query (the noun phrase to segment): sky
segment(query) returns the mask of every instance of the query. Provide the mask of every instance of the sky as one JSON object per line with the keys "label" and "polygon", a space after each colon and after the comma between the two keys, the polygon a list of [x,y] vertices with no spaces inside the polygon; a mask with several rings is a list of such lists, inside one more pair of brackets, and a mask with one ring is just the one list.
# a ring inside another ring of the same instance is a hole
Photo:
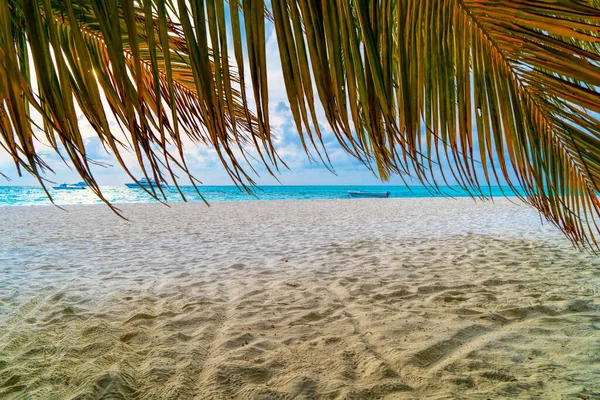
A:
{"label": "sky", "polygon": [[[324,133],[324,142],[335,171],[335,175],[323,165],[310,160],[302,148],[288,104],[280,62],[278,48],[273,26],[269,22],[266,33],[266,48],[269,89],[269,104],[271,125],[276,137],[275,144],[278,153],[290,169],[281,169],[276,179],[269,174],[265,168],[257,163],[253,164],[259,174],[252,177],[258,185],[378,185],[384,183],[357,160],[344,152],[335,139],[328,125],[322,108],[317,104],[317,113],[321,128]],[[89,158],[109,166],[105,167],[93,167],[94,176],[101,185],[120,185],[131,180],[115,161],[113,157],[105,151],[85,117],[81,115],[79,120]],[[186,142],[184,148],[187,162],[194,176],[206,185],[232,185],[213,148]],[[62,161],[58,155],[41,143],[38,147],[45,160],[56,172],[45,176],[50,182],[76,182],[80,180],[78,174]],[[37,185],[36,179],[28,175],[19,178],[10,157],[0,147],[0,172],[8,176],[10,181],[0,177],[0,185]],[[141,170],[137,167],[133,153],[125,153],[124,157],[134,174],[141,177]],[[386,184],[399,185],[403,184],[402,178],[395,176]],[[113,119],[111,126],[115,129],[120,129]],[[419,184],[409,179],[409,184]],[[248,75],[247,82],[251,82]]]}

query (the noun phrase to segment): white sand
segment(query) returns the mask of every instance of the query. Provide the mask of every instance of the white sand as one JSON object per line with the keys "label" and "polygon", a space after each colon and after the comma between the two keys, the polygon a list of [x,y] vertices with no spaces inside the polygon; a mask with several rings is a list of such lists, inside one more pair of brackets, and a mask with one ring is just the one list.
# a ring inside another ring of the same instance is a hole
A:
{"label": "white sand", "polygon": [[151,205],[122,205],[131,222],[120,221],[103,206],[73,206],[64,212],[52,207],[0,207],[0,398],[58,398],[220,399],[403,398],[480,399],[517,398],[532,399],[600,399],[600,258],[573,249],[568,241],[550,225],[542,226],[535,210],[500,199],[494,204],[468,200],[418,199],[353,200],[219,203],[208,208],[201,204]]}

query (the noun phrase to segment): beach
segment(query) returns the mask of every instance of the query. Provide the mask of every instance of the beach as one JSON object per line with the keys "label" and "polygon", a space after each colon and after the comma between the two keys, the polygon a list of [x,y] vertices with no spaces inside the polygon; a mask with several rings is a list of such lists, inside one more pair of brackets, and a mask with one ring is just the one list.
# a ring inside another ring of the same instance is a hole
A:
{"label": "beach", "polygon": [[600,399],[600,257],[575,249],[561,233],[540,219],[537,211],[512,198],[480,203],[470,199],[433,199],[279,200],[201,204],[118,204],[127,222],[102,205],[0,207],[0,398],[245,399]]}

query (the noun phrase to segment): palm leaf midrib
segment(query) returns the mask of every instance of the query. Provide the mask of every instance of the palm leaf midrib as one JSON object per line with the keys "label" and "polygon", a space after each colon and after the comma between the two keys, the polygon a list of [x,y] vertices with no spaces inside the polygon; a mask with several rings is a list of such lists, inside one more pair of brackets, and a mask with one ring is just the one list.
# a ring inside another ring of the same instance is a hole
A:
{"label": "palm leaf midrib", "polygon": [[[570,147],[565,143],[565,139],[554,129],[554,125],[550,118],[547,109],[540,104],[536,94],[531,92],[530,85],[526,84],[519,75],[514,70],[514,65],[508,58],[500,46],[496,42],[494,38],[478,20],[477,18],[464,3],[463,0],[457,0],[457,4],[468,16],[472,22],[482,33],[490,45],[490,49],[495,51],[502,61],[506,70],[517,85],[519,92],[523,94],[527,103],[542,117],[544,123],[548,128],[548,138],[558,145],[563,154],[570,154]],[[573,168],[576,168],[579,177],[586,187],[590,186],[598,188],[594,181],[593,176],[589,170],[585,163],[582,165],[569,156],[569,162]],[[580,152],[579,146],[573,141],[576,151]],[[588,170],[588,174],[581,170],[581,167]]]}

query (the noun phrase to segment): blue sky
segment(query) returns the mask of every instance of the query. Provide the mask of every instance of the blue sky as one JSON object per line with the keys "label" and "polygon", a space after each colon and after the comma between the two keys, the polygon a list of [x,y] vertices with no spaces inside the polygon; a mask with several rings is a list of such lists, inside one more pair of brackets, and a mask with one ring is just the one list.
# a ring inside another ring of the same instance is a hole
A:
{"label": "blue sky", "polygon": [[[271,114],[271,123],[277,138],[276,145],[278,153],[291,169],[281,169],[278,179],[283,185],[372,185],[383,184],[376,176],[357,160],[345,153],[337,142],[328,126],[322,109],[317,105],[317,112],[326,147],[336,173],[331,173],[324,165],[310,161],[303,149],[287,102],[276,39],[272,25],[268,25],[266,49],[269,84],[269,106]],[[80,127],[84,135],[87,152],[92,160],[112,165],[107,167],[94,167],[94,176],[101,185],[120,185],[130,180],[114,160],[113,156],[106,153],[88,122],[81,115]],[[195,176],[207,185],[227,185],[232,184],[213,149],[189,143],[185,148],[188,165]],[[55,170],[56,174],[48,174],[47,179],[56,182],[74,182],[79,180],[77,173],[72,170],[52,151],[41,144],[38,148],[48,164]],[[30,176],[18,177],[11,159],[0,148],[0,171],[12,179],[7,183],[0,176],[0,185],[36,185],[36,180]],[[254,178],[258,185],[269,185],[278,184],[277,180],[268,174],[265,168],[256,163],[255,167],[259,175]],[[140,171],[135,165],[135,157],[131,154],[125,154],[125,158],[134,174],[139,175]],[[395,176],[386,184],[402,184],[402,178]],[[114,120],[111,125],[115,129],[119,129]],[[417,183],[409,180],[412,185]],[[251,78],[247,77],[248,84]]]}

